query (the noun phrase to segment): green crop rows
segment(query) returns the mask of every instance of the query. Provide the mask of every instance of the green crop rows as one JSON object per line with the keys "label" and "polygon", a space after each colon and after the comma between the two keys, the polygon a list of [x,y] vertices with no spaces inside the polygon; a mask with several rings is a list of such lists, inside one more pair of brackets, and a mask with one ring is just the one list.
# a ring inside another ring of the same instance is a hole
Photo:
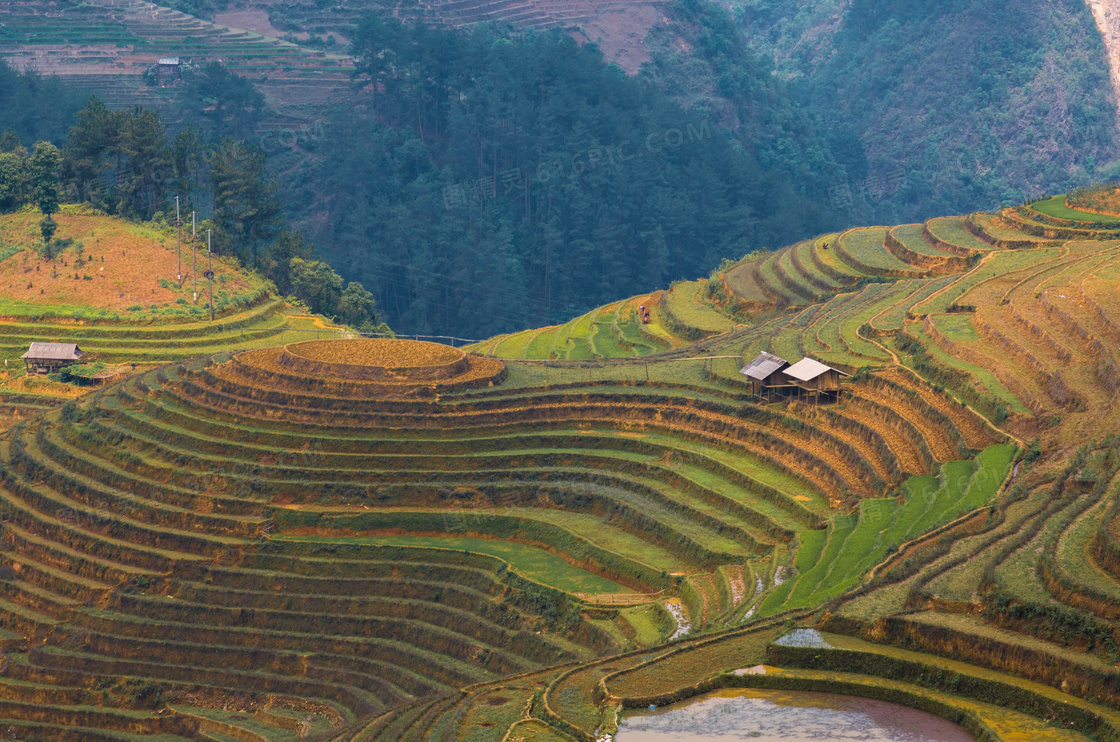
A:
{"label": "green crop rows", "polygon": [[903,485],[904,498],[901,506],[893,499],[866,499],[862,501],[858,516],[843,516],[832,519],[826,535],[804,536],[794,565],[798,574],[787,595],[775,591],[762,605],[763,615],[787,609],[813,606],[842,593],[857,583],[868,569],[905,541],[989,502],[1008,473],[1015,447],[1002,445],[989,447],[973,462],[950,462],[943,465],[939,477],[915,477]]}

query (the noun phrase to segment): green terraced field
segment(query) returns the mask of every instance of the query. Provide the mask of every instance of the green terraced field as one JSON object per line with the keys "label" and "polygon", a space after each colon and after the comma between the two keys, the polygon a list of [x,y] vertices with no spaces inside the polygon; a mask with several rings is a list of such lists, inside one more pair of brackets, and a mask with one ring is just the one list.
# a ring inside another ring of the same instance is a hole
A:
{"label": "green terraced field", "polygon": [[572,593],[597,593],[626,592],[625,588],[614,582],[571,565],[555,554],[514,543],[493,540],[447,537],[386,536],[373,538],[289,538],[285,540],[346,544],[350,543],[369,544],[375,546],[397,546],[411,548],[427,547],[491,555],[504,560],[521,575],[538,582]]}
{"label": "green terraced field", "polygon": [[526,352],[529,345],[540,331],[534,330],[529,330],[522,332],[513,334],[498,342],[493,351],[493,355],[500,357],[519,357]]}
{"label": "green terraced field", "polygon": [[924,238],[923,231],[924,225],[918,224],[898,226],[891,230],[891,234],[907,248],[919,254],[934,257],[943,257],[947,254],[932,245]]}
{"label": "green terraced field", "polygon": [[839,240],[838,238],[828,242],[819,242],[815,243],[813,251],[816,257],[815,266],[817,261],[822,265],[832,274],[837,274],[834,279],[845,285],[850,285],[869,275],[843,261],[841,257],[837,254],[835,248]]}
{"label": "green terraced field", "polygon": [[[1117,460],[1105,433],[1120,428],[1107,399],[1120,384],[1120,323],[1111,287],[1117,262],[1107,233],[1076,232],[1077,244],[1038,248],[1038,229],[1052,229],[1050,222],[1017,222],[1008,214],[974,217],[990,236],[1016,248],[995,249],[973,236],[960,216],[900,227],[894,234],[909,250],[934,259],[943,254],[925,239],[924,229],[953,246],[954,260],[970,251],[984,256],[955,274],[919,279],[912,267],[882,258],[882,229],[858,230],[844,238],[861,270],[853,272],[822,239],[726,271],[726,285],[745,302],[737,330],[705,339],[695,351],[739,356],[705,377],[702,366],[680,371],[677,380],[732,389],[736,365],[767,349],[793,361],[807,355],[838,364],[882,366],[881,370],[853,382],[847,401],[830,411],[777,403],[764,409],[796,415],[808,431],[829,432],[822,438],[814,512],[827,517],[827,528],[799,526],[789,543],[739,565],[724,565],[712,582],[690,573],[682,600],[688,616],[715,616],[721,630],[651,664],[626,660],[609,665],[622,675],[604,682],[640,706],[699,683],[782,683],[782,688],[859,687],[861,693],[913,693],[964,713],[1000,739],[1038,738],[1048,729],[1043,719],[1065,718],[1054,739],[1080,740],[1120,733],[1120,719],[1100,698],[1115,706],[1106,636],[1120,613],[1113,607],[1120,578],[1120,551],[1115,549]],[[587,664],[548,687],[551,723],[582,739],[563,719],[585,733],[613,729],[611,708],[592,693],[606,665]],[[816,625],[822,620],[849,635],[875,638],[877,645],[831,634],[837,646],[872,653],[839,657],[837,663],[859,663],[859,674],[842,667],[801,669],[810,656],[765,646],[777,623]],[[873,486],[859,498],[822,498],[831,472],[855,471],[856,459],[828,455],[849,446],[877,467],[904,460],[921,474]],[[648,367],[661,380],[676,351],[588,373],[589,389],[611,374],[641,383]],[[967,692],[942,679],[947,656],[965,660],[953,667],[969,679]],[[786,497],[795,496],[804,478],[779,483],[772,467],[765,479]],[[765,662],[782,668],[762,675],[712,675]],[[1047,362],[1044,371],[994,333],[1003,333]],[[988,421],[969,420],[963,406],[939,395],[941,389],[987,416]],[[1019,453],[1037,435],[1041,464]],[[719,488],[703,474],[677,463],[676,472]],[[1083,395],[1085,409],[1072,410],[1065,401],[1070,389]],[[828,296],[866,272],[873,275],[841,296]],[[583,370],[556,368],[551,378],[576,378]],[[826,294],[821,302],[804,303],[809,288]],[[1018,438],[1005,444],[996,426]],[[513,368],[510,379],[531,378]],[[919,648],[907,654],[889,644]],[[730,607],[724,592],[740,597]]]}
{"label": "green terraced field", "polygon": [[1032,202],[1030,208],[1042,214],[1059,218],[1094,223],[1115,224],[1120,223],[1120,218],[1078,210],[1067,206],[1065,195],[1059,195],[1044,200]]}
{"label": "green terraced field", "polygon": [[990,370],[960,359],[943,350],[922,330],[914,327],[913,334],[936,361],[947,367],[958,370],[978,380],[988,392],[1009,405],[1014,412],[1024,414],[1030,412],[1020,399],[1005,387]]}
{"label": "green terraced field", "polygon": [[986,214],[975,214],[970,217],[983,233],[997,240],[1009,240],[1036,244],[1040,247],[1047,245],[1046,239],[1021,232],[999,223],[994,215]]}
{"label": "green terraced field", "polygon": [[786,596],[776,591],[762,604],[763,615],[793,608],[812,606],[846,591],[858,582],[869,568],[902,543],[960,515],[988,504],[1009,472],[1015,446],[991,446],[970,462],[949,462],[943,466],[939,478],[923,477],[910,479],[902,486],[906,498],[901,506],[893,499],[863,500],[858,515],[834,518],[827,532],[807,532],[814,535],[803,542],[794,566],[798,573]]}
{"label": "green terraced field", "polygon": [[1014,273],[1026,270],[1057,257],[1058,253],[1057,248],[1043,248],[1041,249],[997,252],[956,281],[950,284],[947,289],[914,306],[912,311],[916,314],[939,314],[948,311],[949,307],[962,300],[968,292],[980,284],[993,279],[1002,279]]}
{"label": "green terraced field", "polygon": [[[230,353],[153,370],[42,420],[16,427],[0,454],[12,475],[0,495],[15,515],[6,532],[15,549],[8,558],[24,566],[8,594],[24,602],[0,607],[4,627],[33,637],[67,621],[93,627],[101,638],[81,657],[55,647],[30,659],[33,664],[152,676],[174,697],[186,665],[210,687],[283,688],[291,695],[326,699],[344,720],[358,720],[432,692],[565,661],[586,659],[620,643],[654,644],[672,625],[657,605],[577,621],[572,637],[523,631],[542,624],[542,611],[565,610],[574,593],[678,592],[673,573],[718,573],[721,565],[742,565],[742,575],[772,578],[748,565],[781,553],[798,532],[813,534],[838,493],[867,486],[873,475],[824,428],[798,434],[818,454],[782,441],[797,422],[775,409],[741,417],[749,396],[700,364],[653,364],[655,382],[641,385],[644,362],[602,367],[594,384],[558,366],[550,393],[531,387],[539,366],[513,366],[507,383],[437,400],[354,397],[348,388],[265,370],[266,350],[231,357]],[[259,632],[282,632],[266,640],[271,666],[281,667],[298,653],[309,654],[335,690],[254,675],[243,645]],[[149,581],[172,562],[183,564],[160,587],[121,595],[77,615],[65,613],[74,600],[110,592],[113,580]],[[712,583],[697,582],[712,618],[738,610]],[[173,637],[160,663],[136,666],[156,635]],[[74,540],[75,524],[95,524],[114,517],[113,532]],[[612,332],[621,314],[614,306],[589,321],[595,332]],[[44,560],[51,552],[70,554],[68,566],[48,581]],[[410,651],[390,649],[407,619]],[[214,564],[213,557],[234,548],[240,555],[234,564]],[[696,612],[699,593],[683,593],[681,604]],[[359,656],[342,670],[340,656]]]}
{"label": "green terraced field", "polygon": [[934,236],[950,244],[958,246],[967,250],[981,251],[985,252],[991,249],[991,246],[975,237],[965,226],[965,217],[942,217],[930,220],[927,224],[930,231]]}
{"label": "green terraced field", "polygon": [[[883,242],[888,230],[876,227],[853,230],[841,235],[839,242],[842,250],[863,265],[867,266],[876,272],[883,271],[896,271],[902,273],[915,273],[914,267],[902,262],[886,251]],[[860,266],[852,266],[858,270]],[[839,259],[844,260],[841,254]]]}
{"label": "green terraced field", "polygon": [[937,279],[928,279],[921,281],[914,281],[909,285],[919,287],[910,294],[903,294],[892,304],[884,309],[870,320],[871,325],[875,330],[890,331],[896,331],[902,328],[909,312],[933,294],[939,291],[958,279],[955,274]]}
{"label": "green terraced field", "polygon": [[817,247],[835,238],[835,234],[813,240],[805,241],[791,248],[792,252],[796,255],[796,260],[801,266],[809,280],[811,279],[813,286],[819,291],[830,291],[834,292],[843,290],[845,284],[821,272],[814,263],[812,256]]}
{"label": "green terraced field", "polygon": [[649,355],[669,348],[672,343],[671,336],[663,339],[658,333],[660,324],[643,325],[638,317],[637,307],[641,304],[651,305],[653,298],[647,295],[603,307],[576,318],[563,325],[518,333],[488,340],[471,346],[467,346],[467,350],[501,358],[533,360],[588,360],[594,358],[614,358]]}
{"label": "green terraced field", "polygon": [[665,303],[664,312],[672,317],[676,327],[671,325],[669,329],[676,334],[686,336],[689,330],[693,331],[699,338],[728,331],[734,327],[734,321],[722,315],[700,299],[704,288],[704,282],[679,284],[661,298]]}
{"label": "green terraced field", "polygon": [[[909,282],[904,281],[893,284],[870,284],[857,295],[846,301],[837,309],[825,315],[820,323],[814,323],[804,332],[813,334],[813,344],[821,347],[820,354],[825,362],[856,368],[889,360],[889,355],[860,334],[860,329],[874,317],[904,296],[911,294],[915,286]],[[810,343],[806,340],[805,347],[810,347]]]}

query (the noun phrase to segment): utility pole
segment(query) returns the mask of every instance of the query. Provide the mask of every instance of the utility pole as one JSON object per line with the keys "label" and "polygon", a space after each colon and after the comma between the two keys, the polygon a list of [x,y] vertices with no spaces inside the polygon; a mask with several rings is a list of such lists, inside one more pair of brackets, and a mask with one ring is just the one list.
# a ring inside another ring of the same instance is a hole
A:
{"label": "utility pole", "polygon": [[181,255],[181,229],[180,206],[180,200],[179,196],[175,196],[176,206],[177,240],[178,266],[178,286],[180,290],[182,288]]}
{"label": "utility pole", "polygon": [[214,319],[213,296],[213,282],[214,274],[212,270],[211,243],[211,230],[208,228],[208,268],[203,275],[209,280],[209,297],[210,319],[212,322]]}
{"label": "utility pole", "polygon": [[197,291],[197,253],[196,230],[196,211],[192,211],[192,267],[193,271],[192,288],[194,299],[196,305],[198,296]]}

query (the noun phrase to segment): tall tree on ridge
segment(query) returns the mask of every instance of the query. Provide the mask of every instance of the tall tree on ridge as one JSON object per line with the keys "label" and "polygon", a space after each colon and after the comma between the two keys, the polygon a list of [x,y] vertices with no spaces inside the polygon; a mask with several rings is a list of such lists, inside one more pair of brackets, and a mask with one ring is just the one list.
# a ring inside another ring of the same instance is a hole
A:
{"label": "tall tree on ridge", "polygon": [[275,283],[280,293],[286,295],[291,293],[292,289],[290,277],[291,260],[298,257],[306,261],[311,259],[313,252],[313,246],[305,241],[303,234],[283,227],[278,233],[275,240],[269,245],[262,258],[262,264],[259,268],[265,276]]}
{"label": "tall tree on ridge", "polygon": [[18,137],[12,150],[0,145],[0,212],[12,210],[24,201],[27,184],[26,162],[27,152],[18,142]]}
{"label": "tall tree on ridge", "polygon": [[62,159],[59,149],[49,142],[37,142],[33,153],[28,162],[29,175],[35,199],[45,218],[39,223],[44,243],[49,245],[57,227],[51,215],[59,210],[59,175]]}
{"label": "tall tree on ridge", "polygon": [[205,164],[205,152],[202,129],[189,122],[176,136],[170,146],[170,159],[174,189],[184,200],[183,206],[186,211],[197,210],[200,206],[200,195],[202,183],[202,171]]}
{"label": "tall tree on ridge", "polygon": [[92,203],[101,195],[98,183],[106,167],[104,159],[109,149],[115,126],[114,115],[97,96],[90,96],[85,105],[77,114],[77,123],[71,128],[63,149],[64,165],[63,179],[69,184],[68,191],[74,194],[78,200]]}
{"label": "tall tree on ridge", "polygon": [[266,99],[247,78],[229,72],[221,63],[216,61],[208,64],[184,90],[187,105],[196,109],[198,114],[211,122],[213,137],[231,136],[243,139],[253,134],[267,107]]}
{"label": "tall tree on ridge", "polygon": [[265,155],[258,146],[225,137],[212,148],[207,155],[214,219],[231,241],[235,251],[244,254],[247,248],[246,262],[254,266],[259,265],[259,248],[271,239],[280,225],[282,212],[282,203],[277,194],[279,187],[274,178],[265,171]]}
{"label": "tall tree on ridge", "polygon": [[90,97],[85,108],[78,112],[78,122],[73,126],[63,151],[64,163],[63,175],[67,183],[67,189],[75,198],[89,202],[107,211],[146,219],[164,206],[170,165],[166,136],[166,127],[158,112],[137,108],[112,113],[97,97]]}
{"label": "tall tree on ridge", "polygon": [[137,108],[121,113],[122,148],[125,158],[125,211],[140,216],[149,217],[165,203],[166,187],[169,171],[169,155],[166,136],[166,127],[158,112]]}

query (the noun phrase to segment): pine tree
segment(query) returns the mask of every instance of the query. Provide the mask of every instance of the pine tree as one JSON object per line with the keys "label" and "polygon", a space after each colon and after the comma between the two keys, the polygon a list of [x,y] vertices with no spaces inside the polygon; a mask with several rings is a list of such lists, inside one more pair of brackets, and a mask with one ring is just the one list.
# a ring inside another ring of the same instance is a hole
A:
{"label": "pine tree", "polygon": [[71,127],[63,150],[64,166],[64,178],[79,199],[88,202],[93,202],[103,195],[103,184],[99,184],[106,166],[105,157],[108,152],[116,124],[114,116],[97,96],[90,96],[85,106],[77,114],[77,123]]}
{"label": "pine tree", "polygon": [[124,212],[138,216],[149,217],[166,202],[166,186],[169,179],[169,154],[166,136],[166,127],[158,113],[137,107],[121,115],[122,150],[125,164]]}
{"label": "pine tree", "polygon": [[0,211],[9,211],[19,206],[23,201],[26,174],[25,151],[22,155],[18,152],[6,152],[0,153]]}
{"label": "pine tree", "polygon": [[44,244],[49,246],[57,227],[51,215],[59,210],[59,175],[62,159],[59,149],[49,142],[37,142],[33,153],[28,162],[29,175],[35,199],[44,216],[40,226]]}
{"label": "pine tree", "polygon": [[205,151],[202,129],[189,122],[176,136],[170,146],[170,163],[172,174],[172,181],[175,192],[182,197],[184,211],[198,210],[201,205],[202,170],[205,164]]}
{"label": "pine tree", "polygon": [[274,178],[266,172],[265,154],[256,146],[225,137],[210,149],[206,157],[215,221],[231,240],[235,251],[245,253],[246,261],[255,267],[260,264],[260,247],[272,239],[281,222],[282,202],[277,195],[279,187]]}

